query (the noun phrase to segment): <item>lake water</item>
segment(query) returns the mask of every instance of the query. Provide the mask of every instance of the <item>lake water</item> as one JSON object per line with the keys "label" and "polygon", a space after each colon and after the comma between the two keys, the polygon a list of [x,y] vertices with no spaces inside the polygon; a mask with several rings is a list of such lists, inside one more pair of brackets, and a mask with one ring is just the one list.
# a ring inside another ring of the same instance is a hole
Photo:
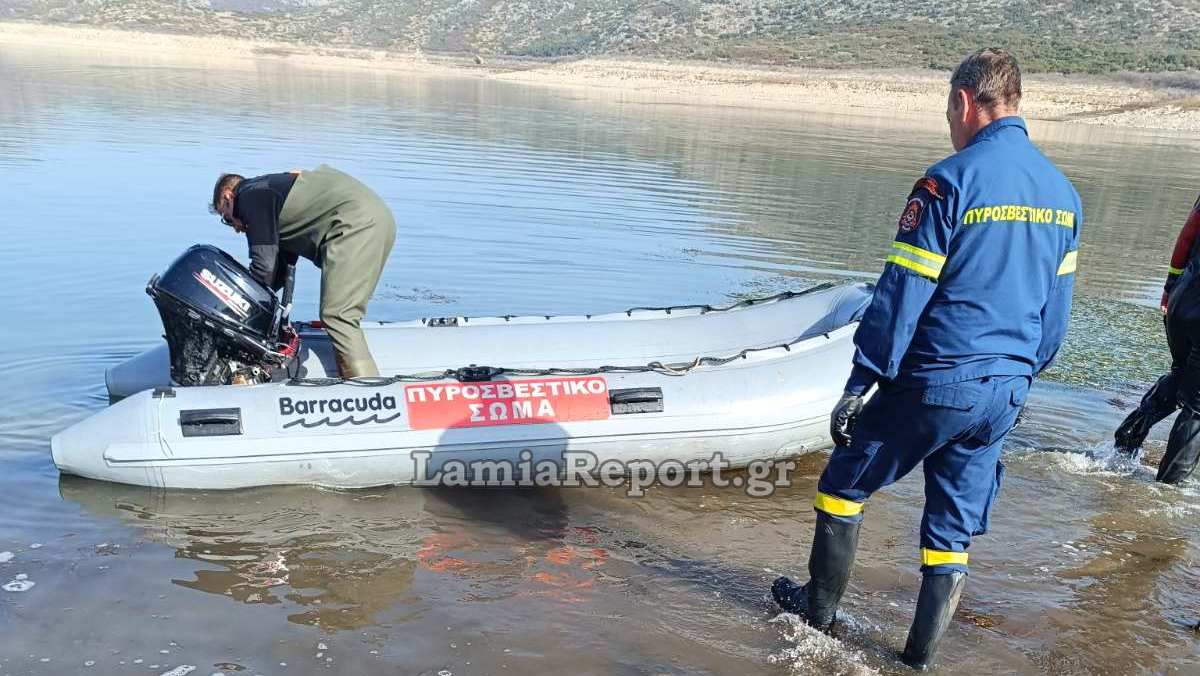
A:
{"label": "lake water", "polygon": [[[903,673],[891,654],[903,644],[919,582],[916,554],[922,480],[916,475],[873,498],[845,610],[850,622],[838,643],[779,620],[765,592],[777,573],[803,573],[812,531],[811,501],[825,454],[802,457],[795,485],[761,500],[732,489],[658,489],[640,500],[602,489],[473,493],[402,488],[344,492],[292,487],[219,493],[162,492],[59,477],[48,454],[51,434],[106,405],[103,371],[157,342],[161,326],[143,284],[189,244],[207,241],[244,256],[244,243],[204,209],[218,172],[262,173],[331,163],[363,179],[389,201],[400,225],[399,238],[369,315],[391,321],[429,315],[589,312],[652,304],[717,302],[825,281],[877,276],[907,192],[926,166],[950,152],[941,119],[813,114],[626,100],[611,92],[531,88],[476,79],[295,67],[272,59],[229,66],[0,46],[0,188],[5,216],[0,272],[0,369],[0,582],[33,581],[25,592],[0,592],[0,674],[160,674],[185,664],[200,674],[765,674]],[[1030,421],[1007,442],[1008,477],[989,533],[972,546],[973,573],[940,659],[946,673],[1200,673],[1200,480],[1169,488],[1153,483],[1154,466],[1112,456],[1110,432],[1168,361],[1155,306],[1173,239],[1200,190],[1200,141],[1193,137],[1034,122],[1033,137],[1079,186],[1086,215],[1072,331],[1058,365],[1034,388]],[[300,270],[298,317],[314,317],[318,274]],[[1162,455],[1166,424],[1147,442],[1147,457]]]}

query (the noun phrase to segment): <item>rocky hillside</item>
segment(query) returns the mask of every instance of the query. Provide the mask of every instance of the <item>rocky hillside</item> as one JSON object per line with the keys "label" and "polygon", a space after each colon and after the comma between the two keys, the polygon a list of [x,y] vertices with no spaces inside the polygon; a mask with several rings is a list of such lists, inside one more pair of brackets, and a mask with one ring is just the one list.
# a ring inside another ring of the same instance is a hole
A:
{"label": "rocky hillside", "polygon": [[221,34],[322,45],[528,57],[561,57],[607,55],[729,60],[828,67],[951,67],[965,53],[983,45],[1006,45],[1018,51],[1027,70],[1071,72],[1168,71],[1200,69],[1200,0],[857,0],[545,0],[0,0],[0,17],[53,23],[82,24],[169,32]]}

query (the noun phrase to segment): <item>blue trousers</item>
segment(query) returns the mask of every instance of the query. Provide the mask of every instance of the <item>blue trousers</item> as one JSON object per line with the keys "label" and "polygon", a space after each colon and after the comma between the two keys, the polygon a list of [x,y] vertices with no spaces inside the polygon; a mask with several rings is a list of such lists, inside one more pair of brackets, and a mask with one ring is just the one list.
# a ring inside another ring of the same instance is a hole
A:
{"label": "blue trousers", "polygon": [[972,536],[986,533],[989,515],[1005,471],[999,457],[1003,440],[1011,429],[1029,391],[1030,377],[995,376],[923,388],[889,388],[879,391],[863,406],[852,435],[852,444],[835,448],[819,482],[816,508],[847,521],[861,521],[863,503],[876,491],[896,482],[922,463],[925,479],[925,503],[920,535],[923,572],[930,575],[967,570],[967,552]]}

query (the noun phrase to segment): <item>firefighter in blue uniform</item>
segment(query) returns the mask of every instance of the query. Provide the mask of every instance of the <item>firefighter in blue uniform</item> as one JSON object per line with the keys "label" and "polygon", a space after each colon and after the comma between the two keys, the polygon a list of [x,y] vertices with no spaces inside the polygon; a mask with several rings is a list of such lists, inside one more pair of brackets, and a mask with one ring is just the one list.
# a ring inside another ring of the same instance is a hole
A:
{"label": "firefighter in blue uniform", "polygon": [[[1029,140],[1024,121],[1016,115],[1021,93],[1019,67],[1009,52],[986,48],[966,58],[951,77],[947,113],[955,154],[933,166],[915,185],[899,219],[899,229],[871,302],[856,333],[852,372],[830,424],[836,447],[820,479],[816,499],[816,531],[809,560],[810,581],[801,587],[784,576],[773,583],[772,594],[782,609],[802,615],[810,625],[829,631],[850,576],[866,500],[877,490],[892,484],[923,463],[926,505],[920,531],[922,583],[914,619],[901,660],[920,670],[929,665],[953,614],[965,582],[971,537],[984,533],[1004,473],[999,454],[1004,437],[1017,423],[1032,380],[1051,363],[1066,332],[1082,216],[1079,196],[1069,181]],[[872,386],[878,390],[863,404]]]}

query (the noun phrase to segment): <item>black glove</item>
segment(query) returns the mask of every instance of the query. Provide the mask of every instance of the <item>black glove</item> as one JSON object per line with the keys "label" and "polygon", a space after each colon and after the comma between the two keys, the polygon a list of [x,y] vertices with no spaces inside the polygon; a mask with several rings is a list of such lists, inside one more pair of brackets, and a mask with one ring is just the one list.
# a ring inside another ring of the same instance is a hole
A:
{"label": "black glove", "polygon": [[830,429],[830,435],[835,444],[839,446],[848,446],[852,440],[851,436],[857,418],[863,406],[863,400],[861,396],[845,393],[842,397],[831,414]]}

